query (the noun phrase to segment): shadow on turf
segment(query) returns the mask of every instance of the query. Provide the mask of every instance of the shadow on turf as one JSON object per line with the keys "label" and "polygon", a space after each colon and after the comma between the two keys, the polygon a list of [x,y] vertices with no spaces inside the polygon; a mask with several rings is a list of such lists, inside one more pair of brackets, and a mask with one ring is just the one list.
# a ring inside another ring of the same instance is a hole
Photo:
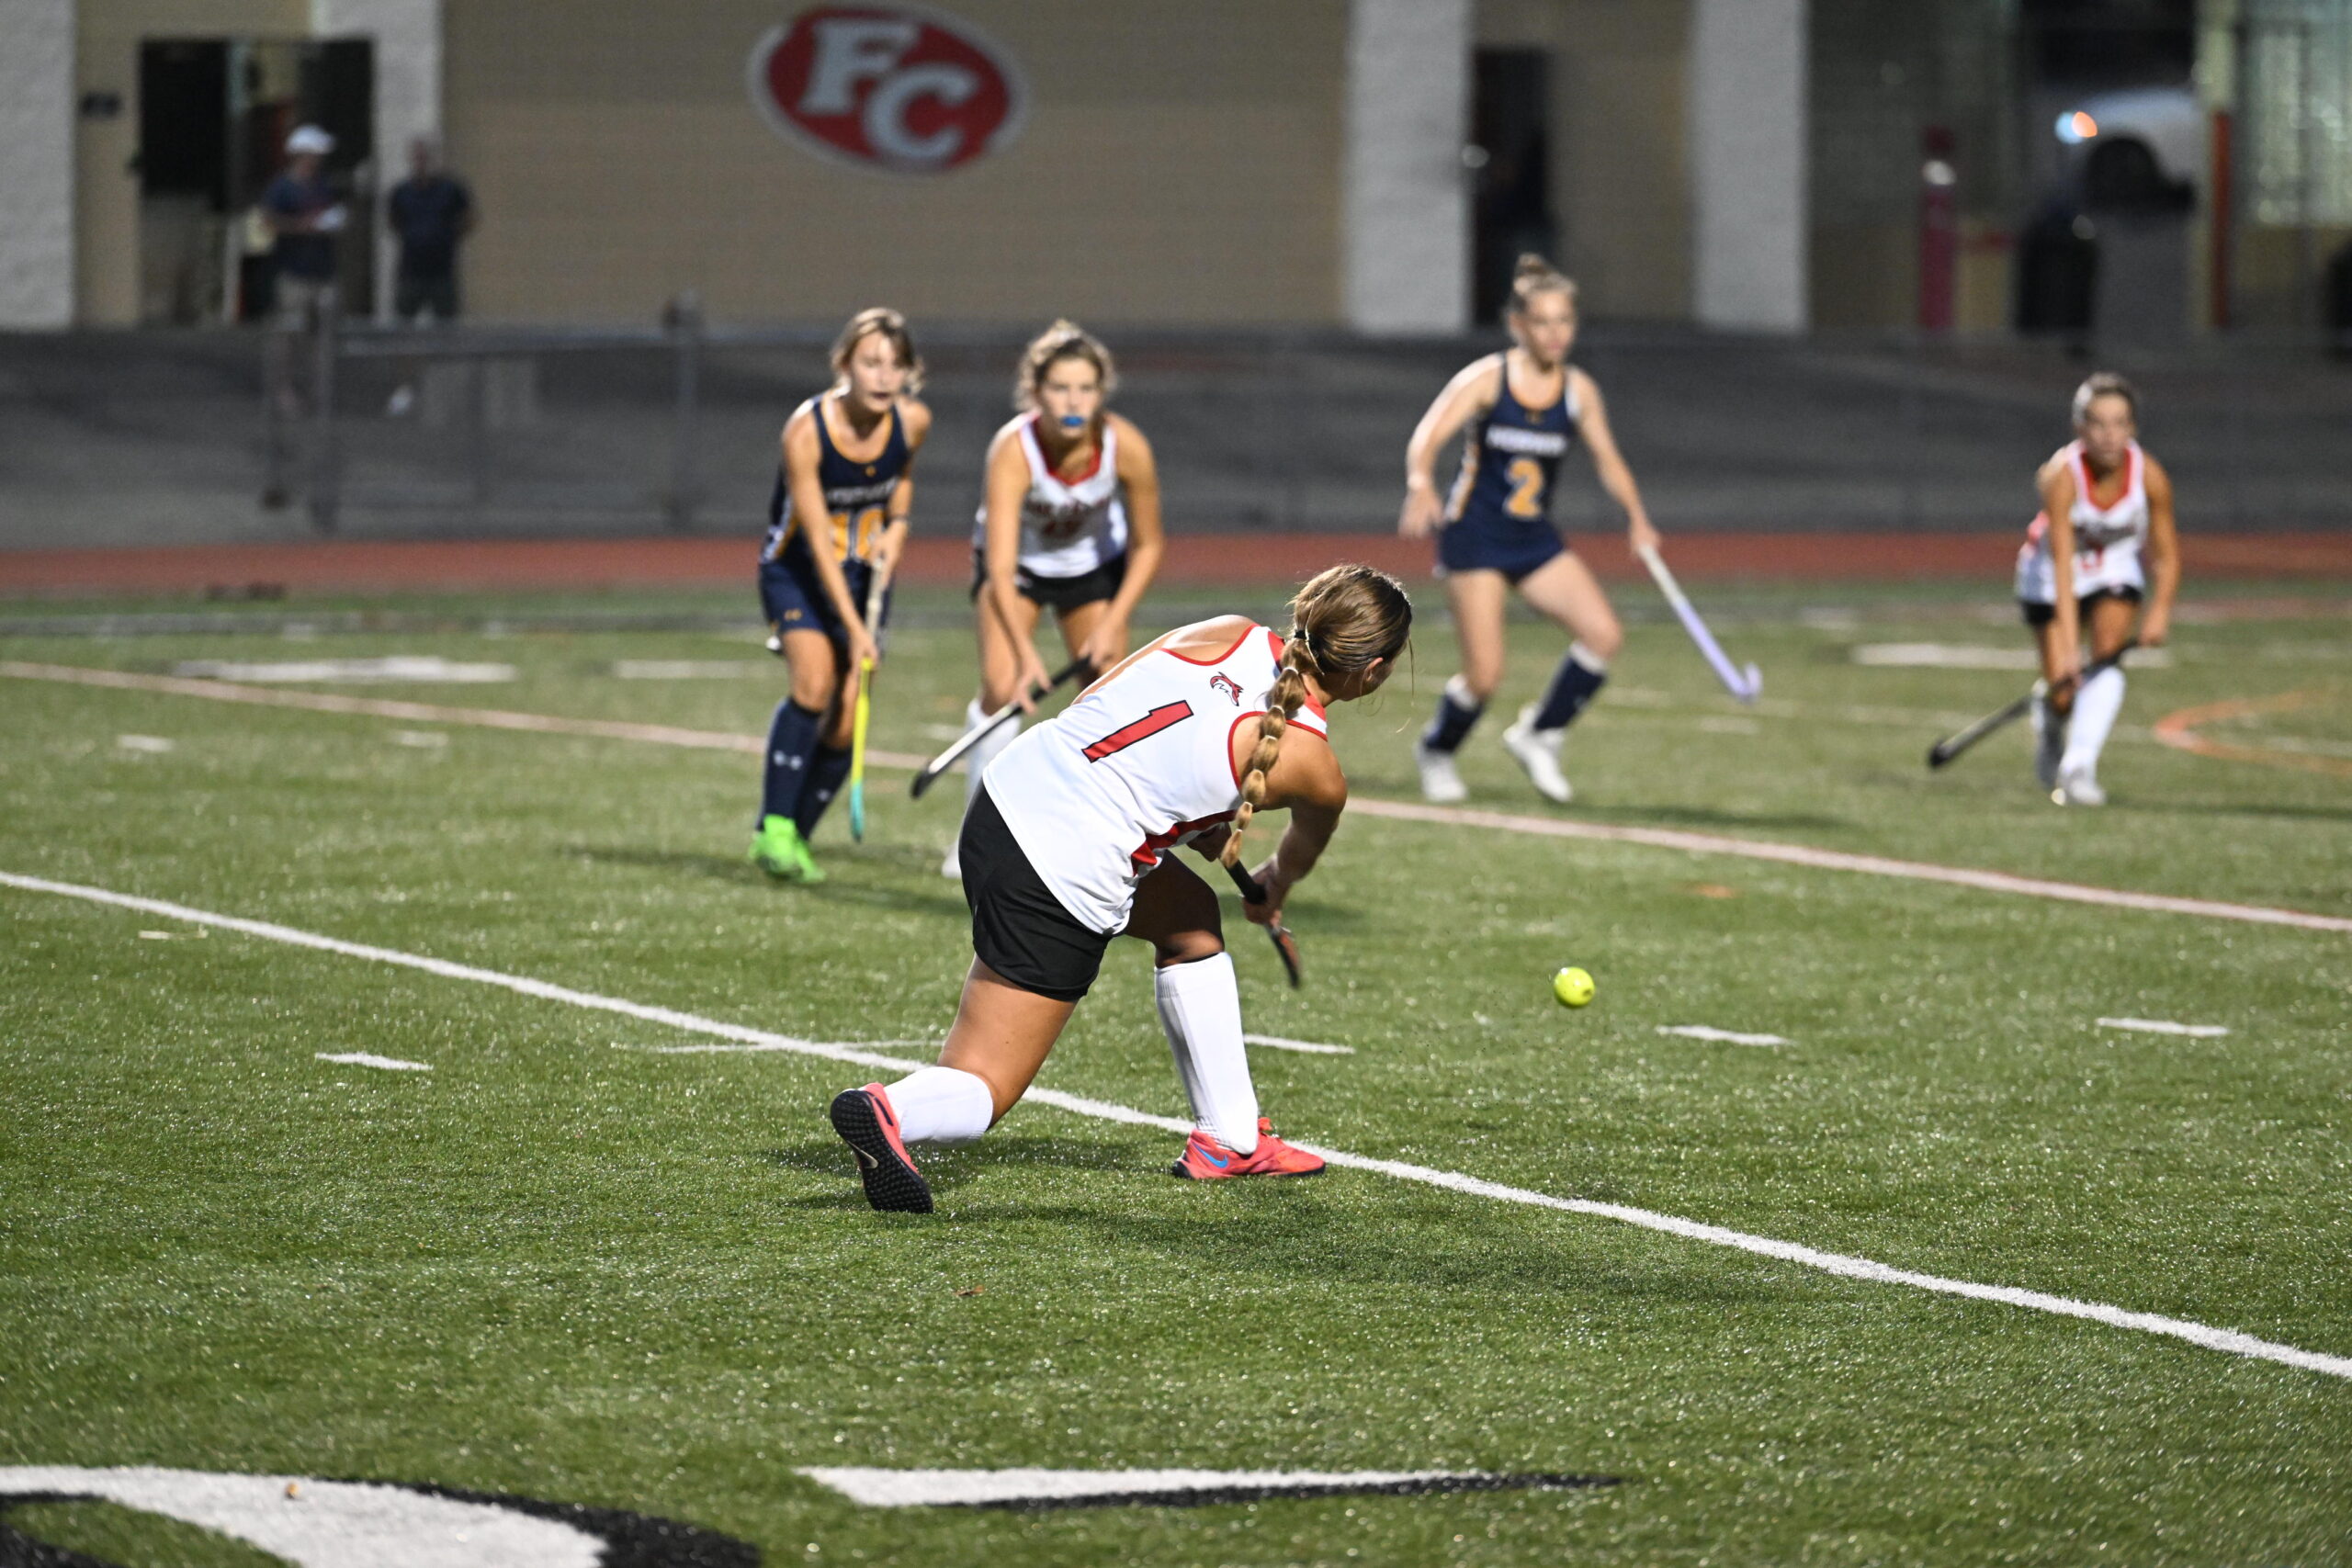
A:
{"label": "shadow on turf", "polygon": [[[960,1148],[920,1147],[914,1153],[933,1192],[944,1195],[967,1187],[989,1168],[1000,1165],[1151,1174],[1150,1168],[1138,1167],[1132,1145],[1115,1141],[1065,1135],[1011,1134],[993,1136],[981,1145]],[[776,1167],[838,1182],[839,1189],[784,1200],[783,1207],[810,1210],[857,1209],[866,1206],[849,1156],[835,1137],[814,1134],[788,1145],[780,1144],[762,1150],[762,1156]],[[1172,1164],[1182,1142],[1170,1136],[1168,1162]],[[1015,1218],[1013,1210],[990,1210],[991,1217]],[[1059,1217],[1080,1218],[1075,1210],[1064,1214]]]}

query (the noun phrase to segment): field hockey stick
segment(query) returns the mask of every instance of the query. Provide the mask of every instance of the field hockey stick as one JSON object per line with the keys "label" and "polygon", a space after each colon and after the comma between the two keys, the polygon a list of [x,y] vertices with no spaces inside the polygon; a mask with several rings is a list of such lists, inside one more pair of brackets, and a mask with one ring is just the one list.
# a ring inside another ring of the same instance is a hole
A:
{"label": "field hockey stick", "polygon": [[[1291,988],[1298,988],[1302,983],[1300,958],[1295,937],[1286,926],[1276,923],[1266,928],[1284,968]],[[1246,903],[1263,906],[1268,902],[1267,893],[1252,874],[1237,863],[1226,868]]]}
{"label": "field hockey stick", "polygon": [[[2032,689],[2002,708],[1933,743],[1927,755],[1929,770],[1940,769],[1988,735],[2026,715],[2042,692],[2042,683],[2038,682]],[[2138,645],[2136,637],[2123,644],[2115,653],[2086,667],[2080,677],[2085,681],[2122,661],[2124,655]]]}
{"label": "field hockey stick", "polygon": [[[858,693],[854,708],[852,761],[849,784],[848,817],[854,841],[863,842],[866,818],[864,784],[867,747],[871,688],[876,667],[873,658],[860,660]],[[869,638],[878,636],[876,625],[882,597],[887,585],[884,574],[878,568],[871,573],[865,608],[865,620]]]}
{"label": "field hockey stick", "polygon": [[[936,779],[963,759],[978,744],[1004,725],[1018,719],[1023,710],[1018,703],[1011,703],[968,729],[913,778],[911,788],[912,796],[920,798]],[[1082,657],[1074,660],[1052,676],[1045,688],[1035,694],[1039,700],[1092,667]]]}
{"label": "field hockey stick", "polygon": [[1760,694],[1760,670],[1751,661],[1743,671],[1735,668],[1654,547],[1638,547],[1637,553],[1664,597],[1669,602],[1686,631],[1731,695],[1743,704],[1752,705]]}

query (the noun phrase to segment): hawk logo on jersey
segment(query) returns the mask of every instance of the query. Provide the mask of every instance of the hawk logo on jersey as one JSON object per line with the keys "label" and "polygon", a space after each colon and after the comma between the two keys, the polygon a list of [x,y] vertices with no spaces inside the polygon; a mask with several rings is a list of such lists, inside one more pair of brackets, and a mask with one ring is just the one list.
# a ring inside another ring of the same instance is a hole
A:
{"label": "hawk logo on jersey", "polygon": [[1221,671],[1212,675],[1209,682],[1213,689],[1225,693],[1229,698],[1235,706],[1238,707],[1242,700],[1243,693],[1238,682]]}
{"label": "hawk logo on jersey", "polygon": [[1001,149],[1017,137],[1026,112],[1027,85],[1007,55],[991,40],[961,20],[910,7],[881,5],[819,5],[761,38],[748,61],[749,89],[755,107],[776,130],[822,156],[902,173],[944,173]]}

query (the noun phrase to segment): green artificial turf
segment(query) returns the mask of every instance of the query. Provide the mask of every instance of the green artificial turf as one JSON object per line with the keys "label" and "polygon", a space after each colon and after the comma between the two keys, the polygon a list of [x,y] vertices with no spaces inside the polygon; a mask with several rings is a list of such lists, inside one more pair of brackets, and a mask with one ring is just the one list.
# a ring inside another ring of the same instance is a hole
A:
{"label": "green artificial turf", "polygon": [[[1167,1179],[1175,1136],[1026,1106],[978,1146],[924,1156],[942,1206],[928,1219],[868,1212],[821,1111],[866,1071],[787,1053],[661,1054],[695,1034],[502,989],[63,897],[0,887],[0,1463],[165,1466],[394,1480],[636,1510],[741,1537],[775,1562],[2307,1563],[2342,1561],[2352,1532],[2352,1382],[2100,1325],[1849,1279],[1657,1233],[1341,1170],[1309,1182],[1193,1186]],[[1309,978],[1295,995],[1228,902],[1251,1030],[1354,1047],[1353,1056],[1253,1054],[1265,1108],[1287,1135],[1550,1193],[1628,1204],[1951,1278],[2045,1291],[2350,1355],[2352,934],[2096,907],[1705,853],[1359,817],[1291,906]],[[876,773],[869,840],[853,847],[838,807],[817,840],[828,884],[779,887],[747,865],[756,756],[0,679],[0,871],[102,886],[814,1040],[878,1042],[913,1062],[944,1030],[968,954],[961,895],[935,873],[961,792],[907,800],[901,773]],[[2032,786],[2021,727],[1931,776],[1927,743],[2018,690],[2016,671],[1858,666],[1857,642],[2023,646],[2018,626],[1899,602],[1856,615],[1744,619],[1725,636],[1768,679],[1756,712],[1734,708],[1671,625],[1637,624],[1615,681],[1569,743],[1574,807],[1539,802],[1493,741],[1558,652],[1557,636],[1520,628],[1507,692],[1464,756],[1475,807],[1609,825],[1683,829],[2125,888],[2352,916],[2352,643],[2321,617],[2184,625],[2170,668],[2136,671],[2101,812],[2055,809]],[[427,654],[516,667],[503,684],[334,689],[394,699],[757,734],[782,682],[743,631],[6,638],[0,658],[166,673],[179,661]],[[1609,1489],[1024,1512],[863,1508],[793,1473],[818,1465],[1546,1471],[1619,1477]],[[1182,1114],[1136,944],[1121,943],[1041,1082],[1164,1116]],[[924,754],[961,722],[970,649],[919,594],[881,679],[874,744]],[[1409,739],[1453,659],[1433,615],[1407,682],[1334,728],[1360,796],[1410,799]],[[184,1528],[97,1504],[40,1504],[4,1522],[119,1562],[189,1561]],[[2224,761],[2154,744],[2148,727],[2181,708],[2309,693],[2202,731],[2270,759]],[[752,665],[736,678],[616,680],[621,660]],[[1547,981],[1566,962],[1598,977],[1590,1009],[1560,1010]],[[2226,1025],[2219,1039],[2102,1029],[2101,1016]],[[1659,1034],[1685,1023],[1787,1037],[1756,1048]],[[356,1050],[432,1065],[413,1074],[320,1061]]]}

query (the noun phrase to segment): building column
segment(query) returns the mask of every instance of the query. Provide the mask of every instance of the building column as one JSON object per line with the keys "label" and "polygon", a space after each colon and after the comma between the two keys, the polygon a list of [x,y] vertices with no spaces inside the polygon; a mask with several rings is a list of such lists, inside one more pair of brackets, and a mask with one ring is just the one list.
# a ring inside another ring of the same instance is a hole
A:
{"label": "building column", "polygon": [[[379,195],[406,175],[409,144],[419,136],[439,137],[442,126],[443,38],[442,0],[311,0],[311,30],[315,37],[367,37],[373,39],[374,144]],[[379,231],[375,313],[389,318],[398,248],[390,233]]]}
{"label": "building column", "polygon": [[1688,112],[1694,212],[1694,317],[1701,325],[1729,330],[1797,333],[1808,327],[1807,7],[1804,0],[1692,0]]}
{"label": "building column", "polygon": [[0,0],[0,329],[61,329],[72,324],[74,307],[75,0]]}
{"label": "building column", "polygon": [[1464,331],[1468,315],[1470,237],[1467,185],[1461,158],[1468,126],[1472,24],[1470,0],[1352,0],[1348,35],[1341,259],[1345,319],[1356,331],[1383,333],[1445,333]]}

